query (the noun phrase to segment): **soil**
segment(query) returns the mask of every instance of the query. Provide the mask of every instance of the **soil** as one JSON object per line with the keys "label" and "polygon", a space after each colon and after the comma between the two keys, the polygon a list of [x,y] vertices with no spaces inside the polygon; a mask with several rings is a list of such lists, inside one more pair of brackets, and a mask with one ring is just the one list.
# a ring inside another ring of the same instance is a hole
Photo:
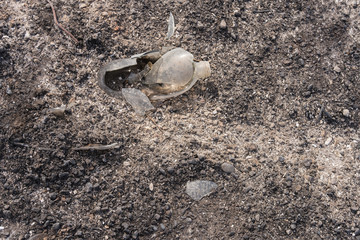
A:
{"label": "soil", "polygon": [[[302,0],[178,1],[121,1],[67,0],[53,1],[59,23],[76,37],[78,45],[63,31],[54,24],[52,9],[47,1],[3,0],[0,10],[0,239],[360,239],[360,139],[359,134],[360,110],[360,8],[358,0]],[[137,115],[125,100],[112,98],[97,86],[97,73],[101,66],[113,60],[124,58],[164,46],[179,46],[194,54],[196,59],[210,61],[212,76],[200,81],[189,91],[181,96],[166,101],[153,103],[156,108],[145,117]],[[209,180],[217,183],[217,189],[197,202],[185,193],[186,183],[193,180]],[[169,12],[175,16],[176,31],[171,40],[165,40]],[[78,150],[89,144],[116,144],[115,148],[104,150]],[[233,165],[236,172],[228,173],[220,167],[224,162]]]}

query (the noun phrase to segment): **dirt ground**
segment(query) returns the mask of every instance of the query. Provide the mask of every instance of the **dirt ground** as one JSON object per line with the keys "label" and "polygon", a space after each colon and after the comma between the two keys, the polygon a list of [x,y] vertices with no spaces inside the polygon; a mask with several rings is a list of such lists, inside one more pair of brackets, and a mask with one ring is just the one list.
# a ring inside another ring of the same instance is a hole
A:
{"label": "dirt ground", "polygon": [[[360,3],[356,0],[306,0],[172,1],[125,1],[63,0],[53,1],[59,22],[80,42],[75,42],[55,25],[51,8],[47,1],[22,0],[2,0],[0,10],[0,239],[282,239],[360,239],[360,112]],[[212,76],[200,81],[188,92],[177,98],[153,103],[156,109],[146,117],[138,116],[124,100],[110,97],[97,86],[97,74],[100,67],[112,60],[123,58],[164,46],[179,46],[194,54],[196,59],[211,61]],[[210,194],[199,201],[192,200],[185,192],[186,183],[193,180],[211,180],[219,186]],[[117,148],[101,151],[75,150],[89,144],[115,144]],[[176,31],[171,40],[166,41],[167,21],[170,11],[175,17]],[[227,173],[220,167],[224,162],[235,166],[235,173]],[[66,112],[53,110],[63,106]]]}

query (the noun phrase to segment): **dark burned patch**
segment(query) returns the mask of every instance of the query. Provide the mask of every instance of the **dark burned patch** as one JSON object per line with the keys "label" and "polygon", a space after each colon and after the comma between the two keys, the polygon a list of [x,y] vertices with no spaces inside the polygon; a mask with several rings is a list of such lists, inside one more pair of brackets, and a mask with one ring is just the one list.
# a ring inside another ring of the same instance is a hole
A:
{"label": "dark burned patch", "polygon": [[98,54],[104,53],[106,49],[102,41],[99,39],[89,38],[91,39],[86,40],[86,46],[87,50],[94,50],[94,49],[96,50]]}
{"label": "dark burned patch", "polygon": [[6,68],[7,69],[12,69],[13,67],[13,62],[8,50],[9,49],[1,48],[0,49],[0,77],[7,77],[10,73],[12,71],[8,71],[4,72]]}
{"label": "dark burned patch", "polygon": [[32,11],[33,13],[32,17],[35,16],[34,23],[44,31],[49,34],[54,27],[55,25],[54,21],[53,16],[52,10],[49,4],[45,3],[47,4],[37,4],[37,7]]}

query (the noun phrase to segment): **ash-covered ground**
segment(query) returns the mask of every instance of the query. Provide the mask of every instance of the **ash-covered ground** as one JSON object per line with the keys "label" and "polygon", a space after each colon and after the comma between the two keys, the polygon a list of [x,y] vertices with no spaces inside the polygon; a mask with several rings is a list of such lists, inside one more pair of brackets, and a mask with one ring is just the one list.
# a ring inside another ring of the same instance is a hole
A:
{"label": "ash-covered ground", "polygon": [[[360,138],[359,134],[360,82],[360,6],[357,0],[307,1],[303,0],[177,1],[124,1],[62,0],[53,2],[59,23],[77,38],[78,44],[55,24],[51,7],[47,1],[3,0],[0,9],[0,239],[296,239],[360,239]],[[138,116],[124,100],[110,97],[97,86],[97,74],[101,66],[113,60],[127,57],[164,46],[181,47],[192,53],[197,60],[211,61],[212,76],[200,81],[183,96],[152,104],[157,108],[146,117]],[[211,180],[219,186],[210,194],[199,201],[192,200],[185,192],[186,183],[193,180]],[[117,148],[101,151],[75,150],[89,144],[118,144]],[[176,32],[170,40],[166,41],[167,21],[170,11],[175,16]],[[236,172],[228,173],[221,167],[224,162],[234,166]],[[65,112],[51,111],[64,106]]]}

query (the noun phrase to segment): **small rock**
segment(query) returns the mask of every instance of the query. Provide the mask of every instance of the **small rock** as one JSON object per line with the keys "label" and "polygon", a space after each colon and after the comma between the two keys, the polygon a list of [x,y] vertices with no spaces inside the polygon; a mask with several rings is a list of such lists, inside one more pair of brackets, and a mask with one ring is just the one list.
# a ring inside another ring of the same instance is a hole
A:
{"label": "small rock", "polygon": [[296,229],[296,225],[295,224],[291,224],[290,227],[291,229],[295,230]]}
{"label": "small rock", "polygon": [[298,64],[303,67],[305,64],[304,60],[301,58],[299,59],[298,60]]}
{"label": "small rock", "polygon": [[153,183],[150,183],[149,186],[149,190],[152,191],[154,190],[154,186]]}
{"label": "small rock", "polygon": [[163,230],[165,230],[165,226],[162,222],[160,225],[160,228]]}
{"label": "small rock", "polygon": [[312,162],[312,160],[308,159],[309,160],[305,160],[304,165],[307,169],[308,168],[311,166]]}
{"label": "small rock", "polygon": [[64,106],[53,108],[48,110],[48,113],[52,114],[58,117],[63,117],[65,114],[66,107],[63,105]]}
{"label": "small rock", "polygon": [[85,187],[85,192],[89,193],[90,192],[92,191],[93,187],[93,186],[89,181],[87,184],[86,182],[84,189]]}
{"label": "small rock", "polygon": [[192,199],[197,200],[197,201],[210,194],[213,190],[217,188],[217,184],[211,181],[201,180],[195,180],[197,181],[188,182],[186,185],[186,192]]}
{"label": "small rock", "polygon": [[252,143],[251,143],[246,146],[246,150],[249,152],[257,152],[258,150],[258,148],[256,144]]}
{"label": "small rock", "polygon": [[226,23],[224,19],[222,19],[219,26],[221,28],[219,29],[225,30],[227,27]]}
{"label": "small rock", "polygon": [[54,231],[58,231],[59,230],[61,226],[60,223],[55,223],[52,227],[52,228]]}
{"label": "small rock", "polygon": [[294,188],[295,192],[297,192],[301,191],[302,187],[301,185],[296,185]]}
{"label": "small rock", "polygon": [[84,3],[80,3],[82,4],[79,4],[79,8],[82,9],[86,7],[88,5]]}
{"label": "small rock", "polygon": [[350,111],[348,109],[344,109],[343,112],[342,112],[345,117],[349,117],[350,115]]}
{"label": "small rock", "polygon": [[360,229],[357,229],[354,234],[356,236],[360,236]]}
{"label": "small rock", "polygon": [[49,196],[52,201],[53,201],[57,198],[57,194],[55,193],[51,193]]}
{"label": "small rock", "polygon": [[167,170],[168,173],[170,174],[174,173],[174,168],[172,167],[168,167]]}
{"label": "small rock", "polygon": [[326,139],[325,144],[327,147],[332,141],[332,137],[330,137]]}
{"label": "small rock", "polygon": [[235,172],[235,168],[234,168],[233,164],[229,163],[223,163],[221,166],[221,168],[224,172],[229,173],[233,173]]}
{"label": "small rock", "polygon": [[336,65],[334,68],[334,71],[338,73],[342,72],[341,71],[340,67]]}
{"label": "small rock", "polygon": [[287,232],[286,233],[289,235],[293,232],[289,229],[285,231]]}
{"label": "small rock", "polygon": [[122,226],[125,230],[129,228],[129,224],[125,222],[121,224],[123,225]]}
{"label": "small rock", "polygon": [[204,28],[204,25],[199,21],[197,24],[197,28],[201,30],[205,29]]}
{"label": "small rock", "polygon": [[29,39],[30,38],[30,34],[29,31],[26,31],[25,36],[24,34],[24,39]]}
{"label": "small rock", "polygon": [[102,60],[106,57],[105,56],[104,54],[100,54],[97,58],[100,60]]}
{"label": "small rock", "polygon": [[279,156],[278,161],[282,164],[286,163],[285,162],[285,158],[283,156]]}
{"label": "small rock", "polygon": [[83,235],[83,232],[79,230],[75,233],[75,236],[80,237]]}
{"label": "small rock", "polygon": [[288,59],[284,60],[283,64],[286,66],[288,66],[292,64],[292,60],[291,59]]}
{"label": "small rock", "polygon": [[162,217],[158,214],[155,214],[154,217],[157,221]]}
{"label": "small rock", "polygon": [[350,211],[354,214],[356,214],[358,212],[358,208],[354,206],[350,208]]}
{"label": "small rock", "polygon": [[260,221],[260,215],[258,214],[255,215],[255,220],[258,221]]}
{"label": "small rock", "polygon": [[6,94],[11,95],[13,93],[9,85],[6,90]]}

